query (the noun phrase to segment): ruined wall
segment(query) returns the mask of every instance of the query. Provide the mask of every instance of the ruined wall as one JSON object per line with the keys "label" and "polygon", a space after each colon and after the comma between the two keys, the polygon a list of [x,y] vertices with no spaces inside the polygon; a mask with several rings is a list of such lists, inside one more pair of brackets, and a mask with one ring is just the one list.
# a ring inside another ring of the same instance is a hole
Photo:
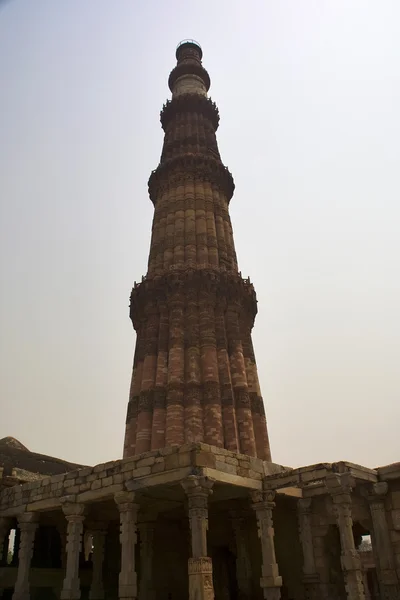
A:
{"label": "ruined wall", "polygon": [[386,515],[395,563],[395,567],[399,578],[400,574],[400,478],[399,480],[391,481],[387,498],[385,502]]}

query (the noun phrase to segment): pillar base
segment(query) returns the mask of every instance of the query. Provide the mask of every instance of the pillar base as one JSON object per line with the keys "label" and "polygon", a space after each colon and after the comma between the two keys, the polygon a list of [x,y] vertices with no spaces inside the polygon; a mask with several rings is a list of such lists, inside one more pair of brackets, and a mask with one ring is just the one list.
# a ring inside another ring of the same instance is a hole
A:
{"label": "pillar base", "polygon": [[321,591],[321,586],[318,574],[313,574],[309,575],[305,575],[303,578],[303,582],[305,593],[305,600],[319,600],[323,597]]}
{"label": "pillar base", "polygon": [[280,600],[281,598],[281,587],[270,587],[268,588],[263,588],[263,596],[264,600]]}
{"label": "pillar base", "polygon": [[[13,597],[12,595],[12,600],[30,600],[30,593],[28,589],[27,591],[19,592],[18,591],[14,592]],[[0,588],[0,590],[1,592],[2,588]]]}
{"label": "pillar base", "polygon": [[120,584],[119,587],[119,596],[118,596],[120,600],[137,600],[138,596],[137,595],[137,585],[135,584],[127,584],[129,585]]}
{"label": "pillar base", "polygon": [[345,586],[348,600],[365,600],[364,585],[361,571],[355,570],[355,571],[344,572]]}
{"label": "pillar base", "polygon": [[105,598],[105,593],[103,588],[97,588],[99,589],[90,590],[89,595],[89,600],[104,600]]}
{"label": "pillar base", "polygon": [[61,592],[60,599],[63,600],[80,600],[81,596],[81,593],[80,588],[78,589],[62,590]]}
{"label": "pillar base", "polygon": [[398,585],[396,584],[383,584],[382,586],[383,598],[385,600],[398,600],[400,597],[400,589]]}
{"label": "pillar base", "polygon": [[208,557],[203,557],[199,558],[190,558],[188,562],[189,586],[189,600],[214,600],[214,593],[212,571],[212,560]]}

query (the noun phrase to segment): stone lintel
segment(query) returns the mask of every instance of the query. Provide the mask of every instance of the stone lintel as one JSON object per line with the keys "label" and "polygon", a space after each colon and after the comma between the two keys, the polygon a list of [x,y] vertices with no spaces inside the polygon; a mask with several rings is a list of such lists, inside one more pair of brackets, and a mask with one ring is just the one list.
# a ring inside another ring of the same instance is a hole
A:
{"label": "stone lintel", "polygon": [[276,490],[277,494],[282,495],[294,497],[298,498],[302,498],[303,496],[303,491],[301,488],[295,487],[289,487],[285,488],[280,488]]}
{"label": "stone lintel", "polygon": [[236,475],[229,474],[215,469],[205,467],[203,470],[203,475],[219,483],[246,488],[252,490],[262,490],[262,481]]}
{"label": "stone lintel", "polygon": [[[378,481],[378,475],[376,470],[367,468],[362,466],[347,462],[341,462],[337,463],[324,463],[302,467],[295,469],[286,469],[276,473],[266,476],[265,481],[268,488],[277,490],[282,488],[295,487],[301,488],[308,493],[308,486],[312,486],[321,484],[332,474],[343,476],[347,475],[354,480],[354,486],[358,483],[374,483]],[[318,492],[310,491],[310,495],[318,495],[326,492],[323,486]]]}
{"label": "stone lintel", "polygon": [[152,475],[141,477],[142,478],[128,480],[125,484],[126,489],[130,491],[136,491],[150,487],[168,484],[179,483],[182,479],[186,479],[189,475],[193,474],[193,469],[190,467],[183,467],[179,469],[175,469]]}
{"label": "stone lintel", "polygon": [[0,517],[19,517],[17,516],[23,513],[27,510],[27,505],[18,505],[20,506],[12,507],[8,508],[0,511]]}
{"label": "stone lintel", "polygon": [[26,507],[26,511],[42,512],[59,508],[61,505],[60,498],[50,498],[48,499],[42,500],[28,504]]}
{"label": "stone lintel", "polygon": [[389,480],[400,479],[400,462],[399,462],[377,468],[378,476],[380,480]]}
{"label": "stone lintel", "polygon": [[117,492],[123,491],[124,487],[123,484],[115,484],[108,487],[102,488],[95,490],[90,490],[77,495],[77,501],[82,503],[99,501],[109,499],[113,497]]}

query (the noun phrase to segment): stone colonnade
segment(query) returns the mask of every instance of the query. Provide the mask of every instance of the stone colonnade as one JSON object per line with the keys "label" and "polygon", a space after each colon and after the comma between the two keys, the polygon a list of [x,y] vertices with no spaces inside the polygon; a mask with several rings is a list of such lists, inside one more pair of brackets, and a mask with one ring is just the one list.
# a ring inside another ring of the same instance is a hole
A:
{"label": "stone colonnade", "polygon": [[[156,513],[142,512],[134,492],[120,492],[113,496],[119,512],[120,524],[121,567],[119,577],[119,600],[155,600],[153,561]],[[208,505],[213,489],[213,481],[203,476],[193,475],[181,482],[186,497],[191,539],[191,554],[188,560],[189,600],[214,600],[213,573],[212,560],[207,550]],[[332,503],[333,511],[340,536],[341,564],[348,600],[367,600],[368,596],[364,589],[363,573],[359,554],[355,546],[353,527],[352,491],[354,483],[349,474],[330,473],[326,478],[325,485]],[[375,483],[364,487],[364,496],[368,502],[371,516],[373,545],[381,595],[386,600],[394,600],[400,597],[395,561],[392,550],[384,502],[387,491],[387,483]],[[251,491],[252,506],[257,522],[261,553],[261,574],[260,585],[264,600],[280,600],[282,583],[275,553],[273,518],[275,490]],[[61,600],[78,600],[80,596],[79,561],[87,505],[75,502],[73,497],[66,497],[61,504],[67,523],[65,575],[61,594]],[[303,581],[306,600],[318,600],[326,597],[324,587],[320,581],[315,555],[316,549],[312,523],[313,501],[311,497],[304,497],[297,500],[298,525],[303,555]],[[18,527],[20,531],[19,562],[13,600],[29,600],[29,573],[39,515],[33,512],[25,512],[18,516]],[[250,598],[252,594],[251,584],[251,562],[246,527],[249,514],[236,510],[229,513],[236,544],[236,573],[239,598]],[[103,584],[103,564],[107,524],[103,522],[87,522],[87,528],[93,536],[92,579],[89,600],[103,600],[105,596]],[[140,563],[140,582],[137,581],[135,554],[138,530],[141,542]],[[2,542],[10,526],[10,519],[2,518],[0,522],[0,538]]]}
{"label": "stone colonnade", "polygon": [[[333,511],[340,536],[341,558],[341,565],[344,578],[347,600],[369,600],[369,590],[365,589],[366,578],[362,568],[360,557],[355,545],[353,530],[353,520],[352,493],[355,483],[349,473],[331,473],[326,478],[325,483],[326,489],[332,501]],[[400,592],[386,515],[384,502],[388,489],[387,483],[379,482],[363,488],[363,495],[368,501],[371,517],[372,529],[371,533],[377,571],[380,584],[380,595],[386,600],[400,599]],[[306,600],[314,600],[325,598],[323,586],[321,585],[315,559],[315,552],[316,546],[312,531],[312,497],[307,497],[299,500],[297,506],[300,538],[303,554],[303,580]]]}
{"label": "stone colonnade", "polygon": [[[114,499],[119,511],[121,560],[118,588],[118,597],[122,600],[155,600],[153,564],[154,538],[156,514],[143,512],[134,493],[126,491],[115,494]],[[209,498],[212,493],[213,481],[203,476],[193,475],[181,482],[186,497],[191,541],[191,554],[188,560],[189,600],[214,600],[214,593],[212,561],[207,549],[208,513]],[[62,501],[62,510],[67,523],[65,543],[66,547],[65,574],[60,596],[61,600],[79,600],[81,596],[80,562],[87,505],[75,501],[74,497],[64,497]],[[261,493],[252,494],[253,506],[257,518],[262,554],[262,573],[261,584],[265,598],[269,600],[279,600],[281,583],[275,558],[272,521],[273,495]],[[35,535],[39,522],[39,512],[25,512],[18,517],[18,525],[21,535],[18,571],[13,600],[30,600],[29,578]],[[103,581],[103,565],[106,535],[106,523],[87,521],[86,528],[93,537],[92,579],[89,597],[93,600],[103,600],[105,596]],[[237,548],[237,571],[242,597],[251,598],[250,561],[246,539],[246,526],[243,515],[239,512],[230,512]],[[141,549],[140,556],[140,582],[137,581],[135,554],[138,530],[140,534]],[[0,533],[3,540],[9,528],[9,520],[4,518],[0,520]]]}

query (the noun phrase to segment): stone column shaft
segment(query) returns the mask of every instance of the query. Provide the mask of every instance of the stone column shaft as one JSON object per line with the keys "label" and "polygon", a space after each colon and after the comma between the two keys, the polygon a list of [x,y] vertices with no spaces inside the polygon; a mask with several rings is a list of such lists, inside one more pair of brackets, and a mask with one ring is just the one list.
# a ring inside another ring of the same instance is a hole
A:
{"label": "stone column shaft", "polygon": [[207,555],[208,506],[208,498],[212,491],[213,482],[204,477],[190,476],[182,485],[187,495],[188,501],[188,512],[191,535],[192,556],[188,562],[189,586],[189,600],[214,600],[214,593],[212,573],[212,560]]}
{"label": "stone column shaft", "polygon": [[65,502],[62,507],[67,521],[67,550],[66,569],[61,596],[61,600],[79,600],[81,595],[79,573],[79,558],[82,547],[83,525],[85,514],[85,505],[71,502]]}
{"label": "stone column shaft", "polygon": [[140,571],[139,600],[155,600],[155,594],[153,568],[154,550],[155,519],[143,521],[138,525],[140,536]]}
{"label": "stone column shaft", "polygon": [[366,495],[369,505],[371,514],[373,530],[373,546],[374,554],[377,564],[377,570],[382,596],[385,600],[394,600],[400,598],[400,589],[392,547],[386,516],[385,505],[385,498],[388,491],[388,484],[385,482],[379,482],[374,484]]}
{"label": "stone column shaft", "polygon": [[101,600],[105,599],[103,581],[103,567],[106,537],[107,533],[105,527],[101,528],[94,528],[92,532],[93,539],[92,572],[92,581],[89,596],[90,600]]}
{"label": "stone column shaft", "polygon": [[365,600],[362,571],[360,558],[355,546],[353,530],[352,508],[351,510],[352,501],[351,497],[352,483],[347,474],[340,474],[332,473],[327,477],[326,482],[327,488],[332,497],[334,512],[339,530],[341,545],[341,564],[344,576],[347,596],[348,600]]}
{"label": "stone column shaft", "polygon": [[251,600],[252,594],[252,583],[251,562],[249,554],[249,544],[247,532],[247,518],[239,512],[233,511],[231,514],[231,519],[235,538],[236,548],[236,571],[238,590],[238,600]]}
{"label": "stone column shaft", "polygon": [[320,591],[319,578],[315,563],[311,522],[312,508],[312,498],[301,498],[298,502],[298,517],[300,540],[302,546],[303,556],[303,581],[307,600],[318,600],[320,596]]}
{"label": "stone column shaft", "polygon": [[121,554],[121,569],[119,577],[119,599],[128,600],[137,600],[137,578],[135,560],[135,548],[137,540],[137,517],[139,505],[134,503],[134,492],[122,492],[115,495],[115,499],[120,513],[120,532]]}
{"label": "stone column shaft", "polygon": [[251,494],[253,502],[252,506],[256,514],[258,529],[258,535],[260,539],[262,552],[262,576],[260,582],[263,592],[263,596],[265,600],[280,600],[281,594],[282,579],[279,575],[278,565],[276,561],[274,541],[273,513],[275,492],[265,491],[263,492],[254,492]]}
{"label": "stone column shaft", "polygon": [[0,566],[2,566],[6,563],[7,559],[8,545],[9,541],[9,537],[11,526],[11,520],[5,517],[0,517]]}
{"label": "stone column shaft", "polygon": [[29,576],[34,544],[35,536],[38,525],[38,515],[35,513],[24,513],[18,517],[18,527],[21,533],[18,556],[19,560],[16,583],[14,589],[13,600],[29,600],[30,596]]}

